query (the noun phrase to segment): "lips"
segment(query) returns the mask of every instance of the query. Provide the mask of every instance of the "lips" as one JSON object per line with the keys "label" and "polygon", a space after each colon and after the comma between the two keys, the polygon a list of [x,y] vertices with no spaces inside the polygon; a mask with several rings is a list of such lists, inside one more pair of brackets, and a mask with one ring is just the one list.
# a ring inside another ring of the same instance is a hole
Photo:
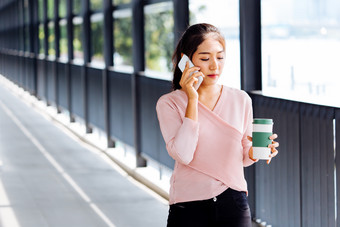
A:
{"label": "lips", "polygon": [[218,74],[208,74],[210,75],[206,75],[209,77],[218,77]]}

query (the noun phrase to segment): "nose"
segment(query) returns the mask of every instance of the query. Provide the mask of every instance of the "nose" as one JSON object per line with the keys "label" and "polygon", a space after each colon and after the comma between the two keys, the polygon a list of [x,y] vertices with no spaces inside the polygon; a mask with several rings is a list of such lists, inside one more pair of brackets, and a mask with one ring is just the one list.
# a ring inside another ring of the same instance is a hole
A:
{"label": "nose", "polygon": [[218,69],[218,64],[217,59],[213,58],[209,66],[210,71],[211,70],[215,70]]}

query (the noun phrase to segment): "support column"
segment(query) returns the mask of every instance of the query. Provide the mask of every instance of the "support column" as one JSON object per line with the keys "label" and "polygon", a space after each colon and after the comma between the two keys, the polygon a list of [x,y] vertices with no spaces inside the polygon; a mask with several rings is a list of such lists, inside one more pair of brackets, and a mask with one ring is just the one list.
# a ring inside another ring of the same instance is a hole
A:
{"label": "support column", "polygon": [[107,147],[115,147],[115,142],[111,138],[111,130],[110,107],[110,98],[109,87],[110,83],[109,76],[109,67],[113,65],[113,33],[112,10],[112,0],[104,0],[104,9],[103,7],[104,15],[104,50],[105,68],[103,71],[103,101],[105,120],[105,128],[107,140]]}
{"label": "support column", "polygon": [[258,90],[262,90],[261,67],[261,0],[240,0],[240,36],[241,58],[241,89],[247,91]]}
{"label": "support column", "polygon": [[134,139],[136,154],[136,166],[141,167],[146,166],[146,161],[141,155],[141,121],[140,94],[139,82],[138,78],[142,75],[139,73],[144,71],[145,67],[144,34],[144,6],[142,0],[132,0],[133,7],[133,20],[132,24],[133,30],[133,60],[134,72],[132,76],[132,96],[133,102],[134,124]]}

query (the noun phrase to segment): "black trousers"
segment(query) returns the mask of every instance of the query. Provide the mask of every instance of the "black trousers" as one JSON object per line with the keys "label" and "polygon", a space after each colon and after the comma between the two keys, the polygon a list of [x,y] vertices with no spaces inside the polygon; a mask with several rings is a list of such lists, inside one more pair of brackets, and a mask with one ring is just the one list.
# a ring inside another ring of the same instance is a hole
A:
{"label": "black trousers", "polygon": [[246,194],[245,192],[240,192],[229,188],[218,196],[208,200],[178,203],[170,205],[167,227],[251,227],[251,216]]}

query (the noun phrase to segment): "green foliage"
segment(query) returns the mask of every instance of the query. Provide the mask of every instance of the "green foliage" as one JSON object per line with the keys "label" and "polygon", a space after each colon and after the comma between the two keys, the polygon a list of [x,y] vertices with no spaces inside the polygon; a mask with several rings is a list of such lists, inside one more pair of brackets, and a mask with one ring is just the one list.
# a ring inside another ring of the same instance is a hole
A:
{"label": "green foliage", "polygon": [[[157,71],[171,71],[172,65],[171,58],[173,50],[174,45],[173,44],[174,40],[173,33],[173,11],[167,11],[154,14],[147,14],[145,21],[145,29],[146,59],[147,68]],[[160,64],[161,60],[166,60],[166,69]]]}
{"label": "green foliage", "polygon": [[73,13],[76,15],[80,14],[81,10],[81,0],[73,0]]}
{"label": "green foliage", "polygon": [[48,41],[48,54],[54,56],[55,56],[55,41],[54,26],[50,26],[49,28]]}
{"label": "green foliage", "polygon": [[65,18],[67,14],[67,0],[59,0],[59,17],[61,18]]}
{"label": "green foliage", "polygon": [[39,27],[39,53],[44,54],[45,47],[44,42],[45,35],[43,26],[41,24]]}
{"label": "green foliage", "polygon": [[54,0],[47,0],[47,15],[49,19],[53,19],[54,15]]}
{"label": "green foliage", "polygon": [[103,7],[103,0],[90,0],[90,6],[92,10],[101,10]]}
{"label": "green foliage", "polygon": [[131,2],[131,0],[115,0],[113,1],[115,5],[124,4],[126,4]]}
{"label": "green foliage", "polygon": [[66,25],[60,27],[60,38],[59,42],[60,50],[60,55],[62,56],[64,56],[62,55],[67,56],[68,49],[67,36],[67,30]]}
{"label": "green foliage", "polygon": [[39,0],[38,3],[38,15],[39,21],[41,21],[42,23],[43,19],[43,0]]}
{"label": "green foliage", "polygon": [[92,50],[93,56],[99,60],[103,60],[103,48],[104,44],[103,29],[103,21],[99,21],[91,24],[92,36]]}
{"label": "green foliage", "polygon": [[123,64],[126,65],[131,65],[133,64],[132,55],[132,47],[133,43],[132,36],[132,19],[131,17],[128,17],[124,18],[116,18],[114,24],[114,48],[117,53],[123,58]]}
{"label": "green foliage", "polygon": [[82,47],[82,29],[81,24],[76,24],[78,25],[74,25],[74,35],[73,44],[74,54],[74,58],[77,58],[82,55],[83,52]]}

